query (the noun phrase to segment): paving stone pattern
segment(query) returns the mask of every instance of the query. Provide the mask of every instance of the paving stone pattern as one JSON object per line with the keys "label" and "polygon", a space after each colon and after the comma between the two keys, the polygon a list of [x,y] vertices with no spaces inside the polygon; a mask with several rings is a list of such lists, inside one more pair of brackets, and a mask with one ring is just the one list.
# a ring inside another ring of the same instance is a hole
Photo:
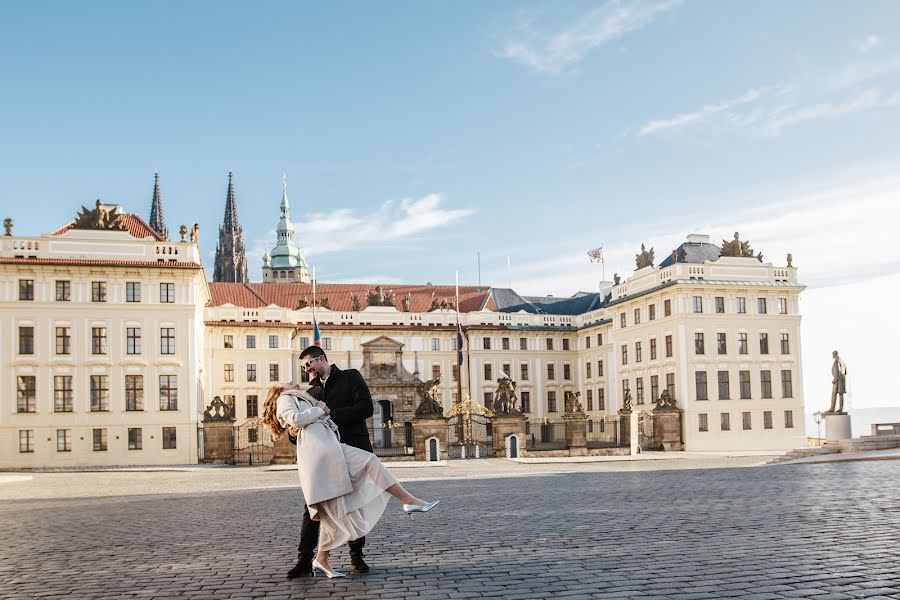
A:
{"label": "paving stone pattern", "polygon": [[[286,580],[283,574],[293,565],[302,499],[298,490],[283,489],[54,500],[7,501],[0,506],[0,598],[358,598],[400,599],[483,598],[533,599],[630,598],[714,599],[719,598],[900,598],[900,461],[803,466],[630,473],[587,473],[510,478],[412,482],[409,487],[418,495],[443,500],[437,510],[410,521],[393,500],[366,548],[372,573],[339,580],[316,579]],[[346,550],[333,555],[334,566],[348,565]]]}

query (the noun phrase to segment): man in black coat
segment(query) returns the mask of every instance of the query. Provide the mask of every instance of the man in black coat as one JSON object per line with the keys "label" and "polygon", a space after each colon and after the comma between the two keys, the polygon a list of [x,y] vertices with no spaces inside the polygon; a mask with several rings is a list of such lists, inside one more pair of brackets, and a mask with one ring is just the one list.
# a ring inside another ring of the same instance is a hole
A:
{"label": "man in black coat", "polygon": [[[330,417],[338,427],[342,443],[373,453],[366,421],[373,413],[374,408],[371,394],[360,372],[355,369],[340,370],[336,365],[330,364],[324,351],[319,346],[309,346],[300,355],[301,369],[306,370],[313,378],[309,385],[322,387],[324,400],[330,411]],[[292,578],[312,575],[312,561],[318,541],[319,523],[311,519],[306,505],[301,526],[301,538],[298,548],[298,563],[288,572],[288,578]],[[370,570],[363,558],[363,549],[365,545],[365,537],[349,542],[351,562],[351,572],[365,573]],[[296,437],[290,436],[291,441],[296,444]]]}

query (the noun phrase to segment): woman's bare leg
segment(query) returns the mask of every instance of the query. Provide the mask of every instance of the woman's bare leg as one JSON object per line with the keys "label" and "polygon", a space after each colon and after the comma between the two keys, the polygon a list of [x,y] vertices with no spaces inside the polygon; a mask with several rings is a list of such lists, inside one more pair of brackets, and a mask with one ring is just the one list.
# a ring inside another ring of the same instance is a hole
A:
{"label": "woman's bare leg", "polygon": [[387,488],[386,491],[387,492],[396,498],[401,502],[405,504],[411,504],[422,505],[427,502],[411,494],[398,483],[396,483]]}

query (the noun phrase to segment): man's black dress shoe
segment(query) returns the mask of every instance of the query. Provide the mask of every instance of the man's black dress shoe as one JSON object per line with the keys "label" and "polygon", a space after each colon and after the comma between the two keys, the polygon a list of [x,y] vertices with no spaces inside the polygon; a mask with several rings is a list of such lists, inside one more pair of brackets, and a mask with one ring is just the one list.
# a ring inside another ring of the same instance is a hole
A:
{"label": "man's black dress shoe", "polygon": [[351,557],[351,566],[350,573],[358,573],[360,574],[369,572],[369,566],[365,562],[362,557]]}
{"label": "man's black dress shoe", "polygon": [[287,578],[290,579],[302,577],[313,577],[312,565],[310,560],[300,560],[287,574]]}

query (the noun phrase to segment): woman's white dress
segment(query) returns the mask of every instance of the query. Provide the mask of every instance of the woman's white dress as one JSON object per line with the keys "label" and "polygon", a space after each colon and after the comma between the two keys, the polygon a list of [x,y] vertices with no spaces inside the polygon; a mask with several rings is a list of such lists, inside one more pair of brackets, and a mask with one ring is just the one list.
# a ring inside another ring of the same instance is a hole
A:
{"label": "woman's white dress", "polygon": [[297,441],[297,460],[301,487],[312,518],[320,520],[319,549],[329,550],[366,535],[382,516],[390,496],[385,489],[398,482],[376,456],[369,452],[340,443],[337,427],[321,408],[315,406],[316,400],[301,390],[287,390],[278,398],[276,416],[285,428],[292,426],[302,429]]}

